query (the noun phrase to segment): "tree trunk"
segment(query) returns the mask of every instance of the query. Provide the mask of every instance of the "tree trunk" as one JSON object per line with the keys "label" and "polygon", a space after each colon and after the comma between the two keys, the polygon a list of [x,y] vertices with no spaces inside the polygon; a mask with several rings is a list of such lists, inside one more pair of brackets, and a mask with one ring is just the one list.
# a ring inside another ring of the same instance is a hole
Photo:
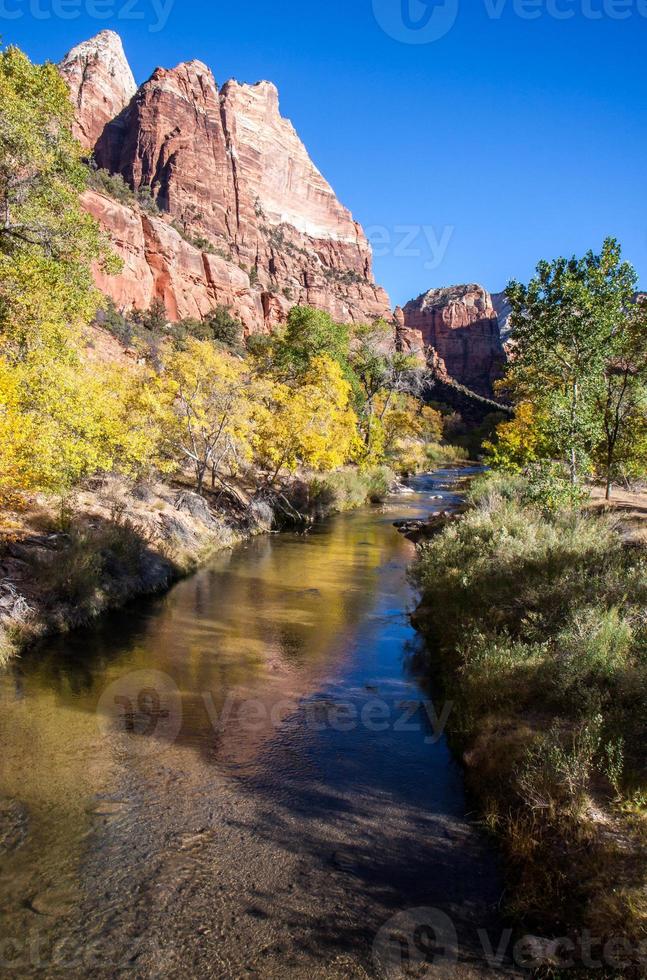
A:
{"label": "tree trunk", "polygon": [[576,486],[578,481],[577,464],[577,453],[575,441],[576,435],[576,422],[578,403],[578,384],[575,380],[572,390],[571,413],[571,428],[570,437],[571,441],[570,456],[570,473],[572,486]]}
{"label": "tree trunk", "polygon": [[202,465],[196,465],[196,491],[198,495],[202,496],[205,472],[206,472],[206,467]]}

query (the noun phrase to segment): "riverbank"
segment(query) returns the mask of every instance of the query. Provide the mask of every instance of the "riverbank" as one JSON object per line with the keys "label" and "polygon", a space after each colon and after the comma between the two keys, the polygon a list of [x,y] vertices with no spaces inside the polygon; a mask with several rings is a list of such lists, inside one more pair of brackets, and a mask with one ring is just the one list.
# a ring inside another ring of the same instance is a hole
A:
{"label": "riverbank", "polygon": [[0,666],[38,639],[80,627],[110,609],[116,609],[138,597],[163,592],[180,579],[195,571],[217,552],[256,535],[279,529],[304,527],[331,514],[384,498],[396,478],[385,466],[363,471],[349,468],[330,474],[300,474],[261,494],[258,482],[235,482],[197,495],[189,482],[133,484],[114,476],[98,479],[77,490],[67,501],[40,495],[22,498],[20,510],[4,512],[0,534]]}
{"label": "riverbank", "polygon": [[465,765],[467,784],[486,825],[499,839],[506,860],[507,886],[506,912],[522,930],[549,939],[566,936],[561,946],[543,941],[545,976],[568,963],[589,970],[591,941],[602,975],[643,976],[646,933],[647,775],[644,756],[647,685],[646,629],[647,581],[644,547],[613,518],[590,512],[559,511],[550,515],[519,502],[524,489],[520,481],[490,476],[477,480],[468,493],[469,512],[421,547],[412,573],[423,595],[414,623],[428,640],[428,667],[455,705],[450,722],[451,735]]}

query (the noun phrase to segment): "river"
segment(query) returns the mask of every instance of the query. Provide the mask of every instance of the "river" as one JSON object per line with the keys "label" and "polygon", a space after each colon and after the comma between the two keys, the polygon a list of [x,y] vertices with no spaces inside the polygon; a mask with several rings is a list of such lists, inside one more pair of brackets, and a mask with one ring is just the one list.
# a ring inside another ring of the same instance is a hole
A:
{"label": "river", "polygon": [[[400,964],[432,957],[454,977],[486,976],[475,935],[485,928],[496,948],[501,885],[493,851],[468,816],[462,776],[442,734],[448,708],[435,702],[416,674],[418,639],[407,618],[415,599],[405,574],[414,550],[391,526],[397,518],[419,517],[458,500],[449,487],[456,473],[444,471],[412,480],[413,493],[331,519],[308,533],[260,537],[216,557],[208,566],[158,599],[137,603],[83,631],[49,641],[0,674],[0,964],[9,976],[80,976],[329,978],[408,975]],[[433,926],[413,934],[421,906]],[[431,948],[439,924],[449,951]]]}

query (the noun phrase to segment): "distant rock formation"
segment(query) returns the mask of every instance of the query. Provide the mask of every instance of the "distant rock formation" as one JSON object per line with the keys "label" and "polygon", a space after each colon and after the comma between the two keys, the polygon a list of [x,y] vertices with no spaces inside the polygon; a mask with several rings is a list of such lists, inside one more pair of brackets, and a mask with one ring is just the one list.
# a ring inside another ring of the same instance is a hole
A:
{"label": "distant rock formation", "polygon": [[460,384],[485,397],[492,397],[494,381],[500,376],[505,359],[497,315],[489,293],[479,285],[471,284],[431,290],[405,305],[403,310],[404,328],[407,333],[418,332],[422,338],[428,363],[435,362],[436,371],[445,373]]}
{"label": "distant rock formation", "polygon": [[325,310],[341,322],[359,322],[391,317],[389,297],[373,280],[371,252],[366,236],[309,158],[291,123],[280,115],[277,89],[269,81],[247,86],[231,80],[219,91],[210,68],[196,60],[170,70],[159,68],[137,91],[117,34],[105,32],[73,49],[59,66],[76,108],[76,130],[85,147],[93,150],[98,167],[121,175],[135,192],[147,188],[162,213],[158,217],[95,193],[86,195],[87,208],[102,222],[126,264],[123,275],[107,278],[98,273],[99,284],[120,306],[131,307],[157,297],[164,299],[171,318],[207,312],[215,302],[227,302],[240,316],[247,333],[266,331],[283,319],[294,304],[307,304]]}

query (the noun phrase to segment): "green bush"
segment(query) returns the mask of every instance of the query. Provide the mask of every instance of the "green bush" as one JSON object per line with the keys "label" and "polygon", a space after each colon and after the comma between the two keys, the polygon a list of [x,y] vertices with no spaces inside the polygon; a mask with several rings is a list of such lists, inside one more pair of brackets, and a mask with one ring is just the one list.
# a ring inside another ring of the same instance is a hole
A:
{"label": "green bush", "polygon": [[137,202],[141,208],[151,215],[159,215],[161,212],[156,200],[153,195],[151,187],[147,185],[142,185],[137,189],[136,196]]}
{"label": "green bush", "polygon": [[219,346],[236,353],[242,352],[243,346],[243,325],[231,313],[228,307],[220,304],[202,320],[194,318],[186,318],[174,324],[171,331],[177,345],[181,347],[188,336],[201,340],[211,341]]}
{"label": "green bush", "polygon": [[132,189],[120,174],[112,174],[108,171],[104,169],[94,169],[90,168],[89,186],[98,192],[106,194],[124,205],[131,206],[135,203],[136,198]]}
{"label": "green bush", "polygon": [[378,503],[385,499],[394,480],[394,473],[387,467],[382,466],[363,470],[350,467],[314,479],[310,485],[310,493],[311,501],[316,502],[322,507],[326,507],[328,512],[349,510],[361,506],[368,501]]}
{"label": "green bush", "polygon": [[528,469],[526,488],[522,499],[527,503],[536,505],[546,512],[555,512],[565,508],[580,507],[589,496],[587,488],[579,484],[573,484],[566,474],[564,467],[557,463],[545,462],[534,464]]}

